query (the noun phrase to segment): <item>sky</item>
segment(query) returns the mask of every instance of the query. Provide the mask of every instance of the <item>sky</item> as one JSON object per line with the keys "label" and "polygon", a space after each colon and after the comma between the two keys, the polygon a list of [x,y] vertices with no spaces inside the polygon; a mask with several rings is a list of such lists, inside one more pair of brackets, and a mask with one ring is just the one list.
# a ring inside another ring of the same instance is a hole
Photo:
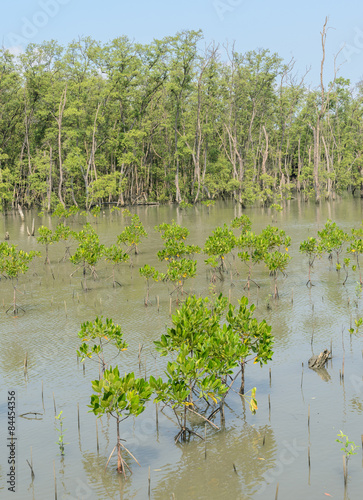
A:
{"label": "sky", "polygon": [[104,43],[119,36],[126,35],[136,42],[145,43],[171,35],[183,30],[202,30],[204,37],[199,49],[214,41],[222,46],[235,43],[235,49],[241,53],[261,48],[276,52],[287,62],[294,58],[296,75],[300,77],[310,68],[304,81],[313,88],[318,87],[320,79],[321,43],[321,31],[326,17],[328,17],[328,30],[326,43],[325,84],[329,83],[334,74],[334,56],[340,51],[337,60],[338,76],[350,79],[353,85],[363,79],[363,2],[357,0],[344,2],[333,0],[307,0],[300,2],[281,0],[270,1],[262,0],[185,0],[181,2],[160,0],[16,0],[8,2],[2,1],[0,31],[2,45],[16,53],[22,52],[28,43],[39,43],[53,39],[64,45],[85,35]]}

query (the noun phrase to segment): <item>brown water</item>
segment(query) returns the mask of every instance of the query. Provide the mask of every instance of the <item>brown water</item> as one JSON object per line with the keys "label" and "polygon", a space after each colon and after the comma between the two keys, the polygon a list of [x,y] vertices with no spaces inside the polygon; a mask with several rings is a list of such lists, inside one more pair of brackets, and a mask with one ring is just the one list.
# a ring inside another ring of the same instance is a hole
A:
{"label": "brown water", "polygon": [[[54,468],[56,476],[58,499],[147,499],[149,467],[151,475],[151,499],[260,499],[274,498],[279,484],[278,500],[329,498],[344,498],[344,490],[341,446],[335,440],[340,429],[359,445],[358,454],[350,458],[348,487],[345,498],[358,499],[362,496],[362,459],[361,444],[363,403],[362,336],[348,334],[349,323],[362,314],[362,299],[356,296],[356,277],[352,272],[346,285],[342,286],[345,274],[338,274],[325,258],[317,262],[312,277],[315,286],[310,290],[306,287],[308,263],[298,252],[299,242],[323,227],[328,217],[348,230],[362,222],[362,201],[350,199],[318,206],[293,200],[277,218],[277,225],[293,238],[287,278],[279,278],[280,300],[272,300],[272,281],[263,266],[254,274],[262,289],[251,288],[250,298],[257,306],[256,315],[272,324],[275,342],[273,361],[264,367],[248,366],[246,372],[246,390],[257,386],[258,412],[253,416],[236,391],[227,398],[225,427],[218,416],[215,421],[220,431],[207,427],[206,458],[205,443],[196,438],[182,445],[173,444],[177,428],[168,411],[159,414],[159,425],[156,429],[155,406],[150,403],[142,416],[122,422],[122,437],[141,465],[128,461],[133,473],[125,482],[115,471],[115,457],[104,473],[106,461],[115,443],[115,421],[104,417],[98,423],[99,453],[96,441],[96,419],[87,409],[92,391],[90,382],[98,377],[97,363],[88,362],[84,373],[76,358],[80,323],[101,314],[120,324],[130,348],[117,359],[121,371],[138,371],[138,344],[143,345],[141,375],[162,374],[165,359],[157,356],[152,344],[170,324],[169,295],[172,289],[165,284],[156,284],[150,293],[151,307],[144,308],[145,286],[137,268],[148,262],[163,270],[163,265],[157,261],[156,253],[162,246],[160,235],[153,230],[154,225],[173,219],[190,229],[190,242],[201,245],[214,228],[241,214],[240,208],[228,203],[220,203],[209,210],[201,206],[183,212],[170,206],[137,208],[137,212],[149,233],[148,239],[140,245],[140,254],[133,258],[134,268],[122,264],[117,272],[123,287],[112,288],[110,266],[102,262],[97,266],[99,280],[89,282],[91,290],[82,292],[80,273],[70,278],[74,267],[69,262],[57,264],[65,251],[61,243],[49,248],[55,280],[43,258],[32,264],[29,274],[19,280],[19,302],[27,312],[15,318],[5,313],[12,300],[12,286],[7,280],[1,280],[0,293],[1,319],[0,382],[0,498],[54,499]],[[7,391],[15,389],[17,402],[16,494],[7,492],[7,429],[6,406]],[[2,216],[0,234],[9,230],[11,241],[24,249],[43,249],[25,232],[34,214],[28,213],[23,224],[16,215]],[[126,223],[121,215],[107,213],[94,223],[103,243],[113,244]],[[235,304],[243,293],[245,273],[241,263],[235,260],[240,275],[229,277],[219,287]],[[333,356],[324,379],[307,367],[308,357],[329,347],[333,341]],[[57,411],[63,410],[66,446],[64,459],[59,456],[54,415],[53,392]],[[198,277],[185,287],[201,295],[209,294],[209,281],[200,255]],[[271,213],[266,208],[243,211],[252,219],[254,230],[258,231],[271,222]],[[50,217],[37,218],[36,225],[56,225]],[[23,366],[25,352],[28,357],[28,377],[24,379]],[[197,420],[194,424],[196,432],[204,434],[204,424]],[[29,465],[31,451],[35,477],[32,483]],[[38,412],[38,416],[19,417],[26,412]],[[78,230],[85,221],[81,219],[72,225]],[[344,380],[339,379],[344,356]],[[80,415],[80,434],[77,423],[77,403]],[[160,312],[156,306],[156,295],[160,296]],[[308,447],[312,464],[308,468]],[[42,382],[44,389],[44,408],[42,401]],[[310,429],[307,423],[310,406]]]}

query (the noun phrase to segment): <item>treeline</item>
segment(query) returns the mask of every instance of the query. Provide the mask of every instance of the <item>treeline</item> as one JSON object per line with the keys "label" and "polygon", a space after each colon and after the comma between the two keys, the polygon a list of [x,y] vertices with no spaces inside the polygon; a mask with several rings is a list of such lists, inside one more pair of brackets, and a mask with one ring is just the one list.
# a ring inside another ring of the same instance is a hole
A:
{"label": "treeline", "polygon": [[124,36],[103,45],[87,37],[63,47],[54,41],[28,45],[24,53],[14,58],[6,49],[0,50],[0,202],[2,210],[19,205],[29,207],[35,205],[51,211],[58,203],[89,208],[101,203],[192,202],[230,196],[244,205],[255,202],[266,204],[288,197],[293,189],[319,201],[349,190],[363,194],[363,115],[363,85],[352,88],[349,81],[336,76],[330,84],[324,86],[325,32],[324,27],[321,84],[316,90],[309,89],[302,78],[296,76],[293,62],[286,63],[277,55],[265,50],[237,53],[233,47],[208,46],[200,52],[202,32],[187,31],[144,45],[132,42]]}

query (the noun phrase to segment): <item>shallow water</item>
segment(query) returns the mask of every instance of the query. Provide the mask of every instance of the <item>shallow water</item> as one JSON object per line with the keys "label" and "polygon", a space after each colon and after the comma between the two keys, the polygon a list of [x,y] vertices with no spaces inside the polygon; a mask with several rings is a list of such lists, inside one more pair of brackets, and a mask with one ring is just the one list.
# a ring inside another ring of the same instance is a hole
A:
{"label": "shallow water", "polygon": [[[261,288],[251,287],[250,300],[257,305],[256,315],[271,323],[275,341],[273,361],[262,368],[250,364],[246,370],[246,390],[257,387],[258,412],[253,416],[236,391],[228,395],[224,427],[216,417],[219,430],[208,427],[206,444],[196,438],[183,445],[173,445],[177,429],[170,412],[159,413],[159,425],[156,429],[155,406],[150,403],[142,416],[122,422],[122,437],[141,465],[128,461],[133,473],[125,482],[116,472],[114,457],[105,473],[105,465],[115,443],[115,421],[104,417],[98,422],[99,452],[96,440],[96,420],[87,407],[92,391],[90,382],[98,377],[98,365],[89,360],[84,373],[76,358],[80,323],[101,314],[120,324],[130,348],[117,359],[121,371],[139,371],[138,350],[142,344],[141,375],[161,374],[165,361],[154,352],[152,341],[158,339],[170,323],[169,298],[172,288],[164,284],[155,284],[150,293],[151,306],[144,308],[145,286],[137,268],[148,262],[163,271],[163,264],[157,261],[156,253],[162,246],[161,236],[152,229],[155,225],[173,219],[190,229],[189,243],[202,245],[213,229],[243,212],[235,205],[221,202],[211,208],[199,207],[183,211],[171,206],[135,208],[149,234],[133,261],[134,267],[123,264],[117,272],[122,287],[112,288],[111,267],[102,261],[97,267],[98,281],[89,280],[90,291],[82,291],[80,274],[70,275],[75,269],[70,262],[58,262],[65,252],[62,243],[49,247],[54,280],[42,257],[33,263],[27,275],[19,279],[18,301],[26,311],[15,318],[5,312],[12,300],[11,282],[2,279],[0,289],[1,323],[0,378],[1,382],[0,413],[0,498],[54,499],[54,469],[56,476],[58,499],[148,499],[148,472],[151,476],[151,499],[219,499],[227,496],[238,499],[274,498],[277,486],[279,500],[326,498],[325,492],[335,498],[344,498],[341,446],[335,440],[340,429],[359,445],[363,407],[362,338],[360,334],[350,337],[348,330],[351,322],[362,314],[362,300],[356,296],[356,276],[352,273],[343,287],[345,272],[337,273],[326,257],[317,262],[312,273],[314,288],[306,288],[308,261],[298,253],[299,243],[309,235],[315,235],[329,217],[347,230],[360,225],[362,218],[362,200],[348,199],[319,206],[292,200],[274,223],[292,237],[291,256],[287,278],[278,278],[280,300],[271,299],[272,282],[263,266],[256,268],[255,277]],[[7,391],[15,389],[17,408],[16,429],[16,495],[7,492],[6,405]],[[27,235],[26,228],[35,216],[37,228],[42,224],[55,227],[56,221],[47,216],[41,218],[29,211],[23,224],[16,215],[3,216],[0,222],[0,234],[10,232],[11,242],[25,249],[44,249]],[[103,243],[111,245],[126,224],[122,215],[108,213],[93,221]],[[241,263],[231,258],[233,274],[217,287],[235,303],[241,297],[246,273]],[[345,499],[361,499],[362,452],[359,446],[358,453],[350,458],[348,486]],[[333,355],[324,377],[306,367],[309,356],[329,347],[332,340]],[[204,295],[209,294],[209,282],[202,256],[198,256],[199,274],[185,289]],[[66,446],[64,459],[59,456],[54,411],[53,392],[57,413],[63,410]],[[244,211],[252,220],[254,230],[259,231],[273,220],[269,209],[249,209]],[[204,423],[194,420],[194,429],[204,435]],[[28,463],[32,456],[35,477],[32,483]],[[28,377],[24,378],[23,365],[26,352],[28,360]],[[85,218],[72,222],[73,228],[80,229]],[[339,378],[344,357],[344,379]],[[80,416],[80,434],[77,422],[77,404]],[[160,296],[160,311],[156,305],[156,296]],[[42,414],[20,416],[28,411]]]}

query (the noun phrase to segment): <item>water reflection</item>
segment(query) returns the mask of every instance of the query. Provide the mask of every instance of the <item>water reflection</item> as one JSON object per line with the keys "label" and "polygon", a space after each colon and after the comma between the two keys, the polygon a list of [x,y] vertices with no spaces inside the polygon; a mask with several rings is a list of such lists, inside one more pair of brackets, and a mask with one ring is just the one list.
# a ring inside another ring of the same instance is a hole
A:
{"label": "water reflection", "polygon": [[[271,323],[276,340],[273,362],[262,370],[256,366],[248,367],[246,373],[248,388],[257,387],[258,413],[252,417],[237,395],[231,394],[227,400],[225,426],[219,431],[207,429],[207,460],[203,441],[196,439],[177,447],[172,440],[178,428],[160,414],[158,435],[155,428],[155,409],[151,404],[144,414],[121,429],[127,445],[140,461],[142,468],[130,462],[133,473],[125,482],[115,471],[115,459],[111,460],[108,470],[104,472],[106,461],[113,448],[115,430],[113,419],[98,420],[100,451],[96,452],[95,416],[87,414],[91,388],[90,381],[98,377],[98,370],[89,363],[84,374],[76,362],[77,334],[81,322],[102,314],[121,324],[130,349],[117,360],[121,371],[133,370],[139,374],[138,355],[139,345],[143,345],[140,374],[162,373],[165,360],[155,356],[152,344],[170,324],[169,307],[171,290],[164,284],[156,284],[150,296],[151,306],[144,308],[144,281],[138,274],[138,267],[148,263],[164,270],[156,255],[163,243],[153,227],[162,221],[169,222],[173,219],[190,229],[190,243],[202,245],[213,229],[243,214],[251,217],[254,231],[258,232],[271,222],[271,213],[265,208],[245,208],[226,202],[218,203],[208,211],[205,206],[183,212],[171,206],[132,208],[133,214],[137,212],[150,235],[133,262],[134,266],[122,265],[117,272],[121,287],[113,288],[111,281],[105,281],[110,274],[110,266],[101,261],[97,268],[99,280],[89,282],[92,289],[85,294],[79,277],[69,278],[75,268],[68,262],[59,262],[64,255],[64,244],[50,246],[50,257],[55,279],[41,258],[34,263],[28,275],[19,280],[19,288],[26,293],[20,297],[27,313],[21,318],[13,319],[1,311],[0,379],[11,389],[16,386],[20,411],[42,411],[41,380],[44,380],[44,417],[39,422],[18,418],[22,450],[27,457],[32,446],[37,474],[34,486],[30,487],[28,466],[24,460],[19,462],[18,490],[19,498],[50,498],[54,496],[53,459],[56,463],[60,497],[97,499],[112,498],[147,499],[149,465],[151,470],[151,497],[157,499],[171,498],[173,492],[176,499],[205,498],[216,500],[226,497],[242,499],[274,498],[277,481],[280,485],[279,500],[311,498],[326,491],[343,498],[344,492],[341,471],[341,456],[335,442],[337,429],[342,428],[355,442],[359,442],[362,407],[362,337],[348,334],[350,323],[363,314],[362,301],[357,297],[354,273],[350,274],[346,286],[342,286],[343,274],[339,275],[325,258],[316,262],[313,275],[314,287],[310,290],[306,287],[308,264],[298,251],[300,241],[320,230],[329,216],[345,229],[361,225],[362,205],[361,200],[344,200],[320,206],[295,199],[277,217],[277,225],[292,237],[291,256],[287,278],[279,281],[280,300],[271,299],[271,281],[263,264],[254,270],[260,289],[253,287],[248,294],[249,300],[257,305],[256,316]],[[36,240],[26,235],[26,226],[35,217],[37,226],[55,221],[48,217],[40,219],[35,214],[27,213],[24,226],[12,214],[2,220],[10,234],[11,242],[26,250],[39,249]],[[231,258],[233,273],[216,285],[215,293],[223,292],[235,305],[244,292],[245,270],[238,258]],[[114,214],[98,218],[96,228],[103,244],[112,245],[126,224],[122,214]],[[333,358],[327,371],[317,374],[305,368],[303,378],[304,400],[301,394],[302,361],[306,364],[313,350],[317,353],[328,347],[333,340]],[[61,464],[57,455],[52,394],[54,390],[58,408],[64,409],[67,447],[65,461]],[[205,295],[212,292],[201,254],[198,258],[199,274],[187,287],[197,294]],[[353,457],[350,463],[349,498],[360,498],[360,466],[355,469]],[[307,419],[308,405],[311,405],[311,435],[312,457],[311,482],[309,487],[306,454],[308,444]],[[0,304],[11,302],[11,284],[1,281]],[[3,448],[0,452],[0,478],[6,475],[6,455]],[[5,429],[6,408],[0,400],[0,428]],[[24,380],[23,367],[25,352],[28,352],[28,382]],[[77,402],[81,410],[81,442],[77,430]],[[345,383],[340,385],[339,373],[345,356]],[[79,217],[72,222],[73,229],[80,229],[86,219]],[[195,421],[196,430],[204,436],[204,425]],[[272,385],[268,383],[268,367],[272,367]],[[272,403],[270,420],[267,399],[270,394]]]}
{"label": "water reflection", "polygon": [[271,427],[266,425],[255,428],[246,423],[241,427],[232,427],[218,433],[208,433],[207,442],[207,456],[205,460],[205,444],[201,442],[196,442],[180,445],[181,456],[173,473],[168,477],[164,477],[153,492],[156,499],[170,498],[173,492],[176,498],[223,498],[227,496],[240,499],[249,498],[265,480],[263,474],[275,465],[276,445],[273,431]]}

